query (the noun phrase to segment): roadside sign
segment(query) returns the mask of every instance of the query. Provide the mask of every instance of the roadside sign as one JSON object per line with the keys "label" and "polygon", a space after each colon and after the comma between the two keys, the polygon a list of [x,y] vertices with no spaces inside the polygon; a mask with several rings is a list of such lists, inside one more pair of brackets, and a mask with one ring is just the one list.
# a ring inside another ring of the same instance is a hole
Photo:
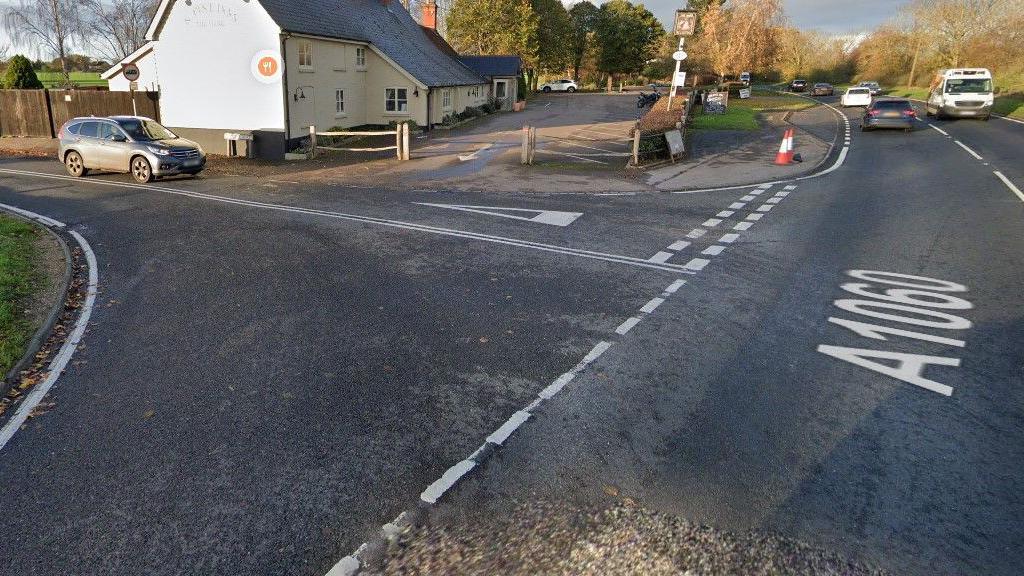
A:
{"label": "roadside sign", "polygon": [[139,82],[134,81],[130,82],[129,87],[130,91],[138,91],[138,83]]}
{"label": "roadside sign", "polygon": [[675,36],[680,37],[688,37],[693,35],[695,31],[697,12],[692,10],[676,10],[675,16],[674,27],[673,27]]}
{"label": "roadside sign", "polygon": [[672,58],[676,61],[681,61],[685,60],[689,55],[683,50],[679,50],[673,53]]}
{"label": "roadside sign", "polygon": [[739,90],[739,95],[741,99],[745,99],[750,98],[751,94],[751,89],[749,88],[744,88]]}
{"label": "roadside sign", "polygon": [[720,92],[707,92],[703,105],[703,112],[706,114],[725,114],[726,112],[728,100],[728,92],[718,91]]}
{"label": "roadside sign", "polygon": [[251,73],[256,80],[262,83],[268,84],[272,84],[280,80],[282,70],[280,53],[274,50],[264,50],[256,53],[251,60],[250,69]]}
{"label": "roadside sign", "polygon": [[680,71],[675,73],[673,80],[673,87],[680,87],[685,86],[687,73],[684,71]]}
{"label": "roadside sign", "polygon": [[122,72],[124,78],[131,82],[134,82],[138,80],[140,76],[140,70],[136,64],[128,64],[123,67]]}
{"label": "roadside sign", "polygon": [[664,133],[669,149],[671,155],[676,156],[684,152],[684,143],[682,139],[680,131],[676,130],[672,130]]}

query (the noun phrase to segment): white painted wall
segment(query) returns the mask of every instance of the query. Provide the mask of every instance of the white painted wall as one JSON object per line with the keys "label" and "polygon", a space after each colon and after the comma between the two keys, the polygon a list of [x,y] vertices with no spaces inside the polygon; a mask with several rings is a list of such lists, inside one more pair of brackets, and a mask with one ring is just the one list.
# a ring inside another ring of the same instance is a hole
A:
{"label": "white painted wall", "polygon": [[263,50],[280,51],[280,30],[258,2],[247,2],[243,0],[192,0],[191,5],[179,0],[172,4],[166,21],[158,36],[155,63],[160,75],[162,123],[172,127],[251,130],[258,129],[284,129],[284,104],[281,80],[268,84],[258,81],[250,71],[254,55]]}
{"label": "white painted wall", "polygon": [[[141,75],[137,81],[139,91],[159,91],[160,85],[158,70],[154,51],[150,51],[133,62],[138,66]],[[129,91],[130,87],[130,83],[120,72],[108,79],[109,90],[114,91]]]}

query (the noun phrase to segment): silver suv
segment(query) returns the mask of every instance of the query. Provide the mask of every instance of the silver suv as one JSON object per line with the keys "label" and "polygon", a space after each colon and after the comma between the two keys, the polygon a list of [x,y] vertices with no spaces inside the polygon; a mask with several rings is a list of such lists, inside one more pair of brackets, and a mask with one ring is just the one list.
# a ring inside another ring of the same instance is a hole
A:
{"label": "silver suv", "polygon": [[64,164],[69,174],[75,177],[85,176],[92,169],[130,173],[137,182],[146,183],[155,178],[172,175],[186,174],[195,175],[205,168],[206,156],[200,145],[180,137],[150,118],[129,116],[113,116],[109,117],[81,117],[70,120],[61,129],[59,135],[59,158]]}

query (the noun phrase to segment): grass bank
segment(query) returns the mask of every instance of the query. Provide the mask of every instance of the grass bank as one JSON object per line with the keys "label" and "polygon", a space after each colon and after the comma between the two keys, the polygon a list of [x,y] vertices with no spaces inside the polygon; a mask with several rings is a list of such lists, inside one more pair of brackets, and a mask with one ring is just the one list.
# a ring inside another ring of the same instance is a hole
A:
{"label": "grass bank", "polygon": [[0,378],[21,358],[34,331],[26,311],[29,302],[46,281],[37,265],[37,243],[43,231],[23,221],[0,215]]}
{"label": "grass bank", "polygon": [[[71,82],[75,85],[81,87],[108,87],[108,82],[100,77],[100,73],[84,72],[71,72],[70,75]],[[46,88],[59,88],[63,80],[60,72],[37,72],[37,76]]]}
{"label": "grass bank", "polygon": [[736,97],[730,97],[726,113],[718,115],[707,115],[702,112],[694,117],[692,127],[697,130],[756,130],[760,127],[757,121],[757,115],[764,112],[793,111],[808,109],[818,105],[814,102],[800,97],[759,92],[755,92],[751,98],[743,99]]}

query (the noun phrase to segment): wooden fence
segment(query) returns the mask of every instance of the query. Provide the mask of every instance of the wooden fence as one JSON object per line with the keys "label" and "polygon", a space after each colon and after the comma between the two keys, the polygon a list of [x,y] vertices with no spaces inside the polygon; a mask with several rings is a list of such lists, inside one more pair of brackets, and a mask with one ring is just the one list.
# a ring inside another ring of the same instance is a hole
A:
{"label": "wooden fence", "polygon": [[[310,158],[315,158],[318,150],[366,152],[377,152],[395,149],[397,160],[410,160],[410,131],[408,122],[397,124],[394,130],[372,131],[351,131],[317,132],[315,125],[309,126],[310,142]],[[362,138],[376,136],[395,136],[395,145],[391,146],[367,147],[348,147],[325,145],[319,138],[339,138],[353,137]]]}
{"label": "wooden fence", "polygon": [[73,117],[86,116],[138,115],[149,117],[159,121],[159,94],[151,92],[118,92],[91,90],[0,90],[0,136],[27,137],[54,137],[65,122]]}

